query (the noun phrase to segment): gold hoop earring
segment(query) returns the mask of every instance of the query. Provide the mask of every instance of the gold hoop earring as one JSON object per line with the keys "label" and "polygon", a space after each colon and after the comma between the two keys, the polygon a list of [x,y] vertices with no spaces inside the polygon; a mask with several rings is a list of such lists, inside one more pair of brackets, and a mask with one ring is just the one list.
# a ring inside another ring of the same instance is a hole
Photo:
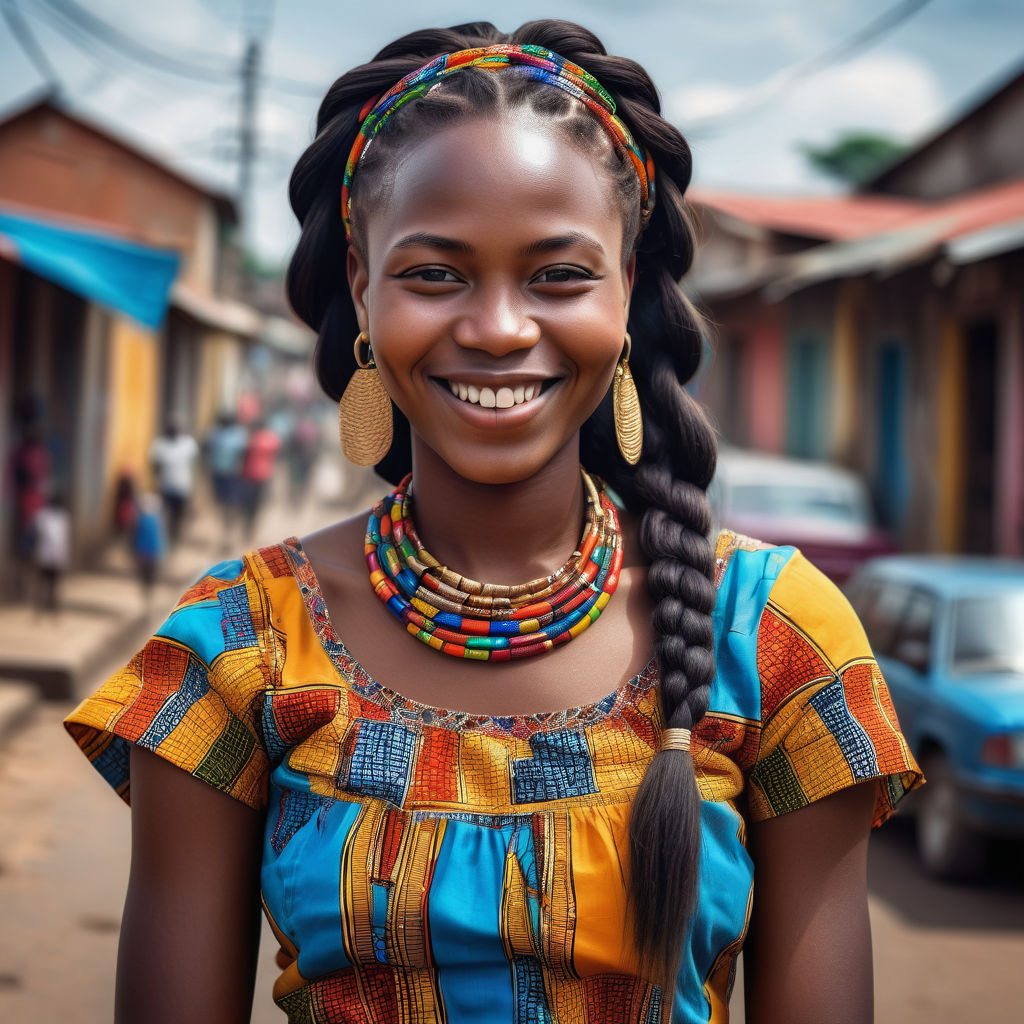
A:
{"label": "gold hoop earring", "polygon": [[[361,331],[353,346],[357,368],[353,373],[339,402],[339,428],[342,450],[347,459],[357,465],[364,466],[375,465],[385,457],[391,447],[393,427],[391,399],[381,380],[374,361],[368,335]],[[367,346],[365,360],[361,351],[363,345]]]}
{"label": "gold hoop earring", "polygon": [[641,408],[635,384],[629,366],[628,360],[631,349],[631,338],[628,332],[625,336],[625,348],[616,367],[613,383],[613,410],[616,438],[620,452],[627,463],[635,466],[640,458],[643,440],[643,430]]}

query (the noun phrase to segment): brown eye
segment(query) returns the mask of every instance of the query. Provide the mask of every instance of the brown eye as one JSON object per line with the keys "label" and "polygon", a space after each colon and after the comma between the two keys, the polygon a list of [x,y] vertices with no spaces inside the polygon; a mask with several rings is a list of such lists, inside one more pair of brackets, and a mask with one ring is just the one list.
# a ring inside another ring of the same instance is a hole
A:
{"label": "brown eye", "polygon": [[579,267],[563,265],[546,269],[534,279],[534,283],[546,284],[555,283],[563,283],[590,280],[594,279],[593,275]]}
{"label": "brown eye", "polygon": [[409,270],[399,276],[406,279],[417,280],[432,283],[460,283],[460,279],[450,270],[440,267],[426,267]]}

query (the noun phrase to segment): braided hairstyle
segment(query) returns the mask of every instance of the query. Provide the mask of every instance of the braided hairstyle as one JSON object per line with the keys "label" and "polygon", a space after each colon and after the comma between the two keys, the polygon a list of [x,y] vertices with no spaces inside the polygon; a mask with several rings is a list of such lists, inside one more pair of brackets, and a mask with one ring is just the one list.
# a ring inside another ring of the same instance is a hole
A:
{"label": "braided hairstyle", "polygon": [[[461,120],[525,108],[552,119],[568,142],[602,154],[622,202],[626,259],[636,253],[636,274],[628,325],[633,341],[630,363],[642,405],[644,444],[640,462],[632,468],[618,455],[609,394],[581,430],[582,464],[608,481],[640,521],[639,540],[650,563],[648,582],[654,601],[655,653],[661,681],[665,726],[693,729],[706,712],[714,665],[711,615],[715,598],[709,507],[704,493],[715,468],[716,440],[700,408],[683,387],[698,368],[702,349],[701,324],[676,284],[691,265],[695,240],[683,198],[691,173],[690,151],[680,132],[660,116],[660,99],[646,71],[634,61],[608,54],[596,36],[573,23],[541,19],[505,35],[486,22],[412,32],[385,47],[372,61],[345,74],[334,83],[320,107],[315,138],[294,169],[289,196],[303,230],[288,272],[287,291],[293,308],[319,335],[314,359],[319,382],[337,400],[355,368],[351,342],[360,329],[346,282],[346,240],[340,212],[340,184],[364,106],[409,73],[440,54],[499,43],[537,44],[590,71],[616,100],[617,112],[656,166],[657,203],[647,225],[639,225],[639,187],[634,170],[615,151],[597,118],[561,89],[514,75],[467,70],[446,77],[425,95],[404,105],[364,153],[352,190],[352,245],[362,246],[362,212],[386,197],[393,153],[427,134]],[[630,917],[644,970],[662,985],[671,986],[696,898],[700,829],[700,801],[691,754],[673,749],[656,753],[636,796],[630,820]],[[396,406],[393,447],[377,471],[395,483],[412,468],[409,423]]]}

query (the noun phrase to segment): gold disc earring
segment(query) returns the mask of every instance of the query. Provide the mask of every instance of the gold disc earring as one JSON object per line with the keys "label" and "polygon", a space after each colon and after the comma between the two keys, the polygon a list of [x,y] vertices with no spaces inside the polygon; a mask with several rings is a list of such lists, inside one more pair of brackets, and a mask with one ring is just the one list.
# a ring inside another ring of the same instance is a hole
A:
{"label": "gold disc earring", "polygon": [[[393,427],[391,399],[381,380],[374,361],[368,335],[361,331],[354,343],[354,353],[357,366],[339,402],[339,427],[342,449],[347,459],[356,465],[365,466],[375,465],[383,459],[391,447]],[[365,360],[360,349],[365,345]]]}
{"label": "gold disc earring", "polygon": [[625,348],[616,367],[613,383],[613,410],[616,438],[622,457],[631,465],[636,465],[640,457],[643,440],[643,430],[641,409],[635,384],[629,366],[628,360],[631,349],[631,338],[628,332],[625,336]]}

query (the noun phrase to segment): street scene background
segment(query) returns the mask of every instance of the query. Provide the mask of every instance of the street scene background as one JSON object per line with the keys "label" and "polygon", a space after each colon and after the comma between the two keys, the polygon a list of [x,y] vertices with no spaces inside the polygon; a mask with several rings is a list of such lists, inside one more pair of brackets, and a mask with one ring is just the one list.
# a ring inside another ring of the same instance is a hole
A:
{"label": "street scene background", "polygon": [[[287,206],[287,174],[311,136],[317,104],[332,80],[405,30],[488,18],[505,30],[538,16],[575,19],[648,68],[662,93],[665,114],[691,139],[696,174],[690,196],[701,247],[682,286],[709,319],[706,355],[693,386],[720,433],[721,465],[710,492],[717,523],[775,542],[797,544],[851,595],[885,672],[910,742],[932,781],[919,802],[872,837],[869,876],[878,1022],[905,1024],[1018,1021],[1024,1000],[1024,611],[1024,55],[1019,4],[1010,0],[840,0],[690,4],[653,0],[504,4],[395,2],[384,19],[326,0],[179,0],[155,11],[120,0],[0,0],[0,920],[0,1020],[111,1021],[117,938],[129,860],[129,814],[63,733],[61,717],[145,642],[192,580],[216,561],[364,510],[386,485],[343,461],[337,442],[337,409],[320,396],[309,368],[315,337],[287,308],[282,273],[298,232]],[[957,602],[985,600],[987,667],[958,662]],[[253,1022],[281,1020],[268,994],[276,972],[269,932],[263,945]],[[951,737],[928,722],[934,695],[957,694]],[[731,1019],[744,1020],[739,983]]]}

